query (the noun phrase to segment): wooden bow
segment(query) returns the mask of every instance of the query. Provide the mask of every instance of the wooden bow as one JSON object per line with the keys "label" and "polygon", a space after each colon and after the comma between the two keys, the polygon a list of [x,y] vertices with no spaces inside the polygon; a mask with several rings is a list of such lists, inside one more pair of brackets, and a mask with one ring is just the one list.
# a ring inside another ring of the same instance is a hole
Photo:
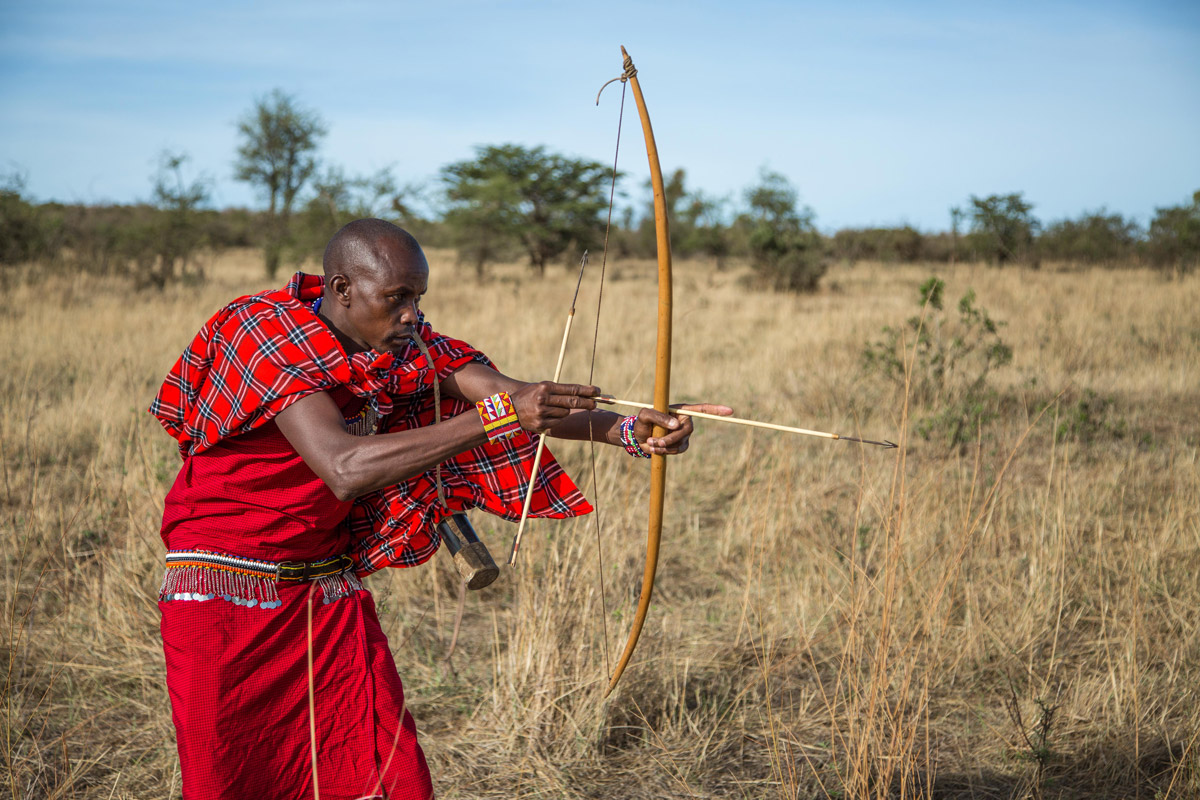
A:
{"label": "wooden bow", "polygon": [[[672,325],[672,281],[671,254],[664,183],[651,123],[631,58],[622,45],[624,73],[621,77],[630,83],[643,128],[653,191],[658,263],[658,321],[654,394],[654,408],[664,413],[669,413]],[[642,589],[629,637],[611,678],[604,697],[611,694],[633,654],[643,627],[653,592],[657,567],[665,501],[666,457],[656,454],[651,457],[651,478],[648,533]],[[656,425],[652,435],[657,438],[667,435],[667,430]]]}

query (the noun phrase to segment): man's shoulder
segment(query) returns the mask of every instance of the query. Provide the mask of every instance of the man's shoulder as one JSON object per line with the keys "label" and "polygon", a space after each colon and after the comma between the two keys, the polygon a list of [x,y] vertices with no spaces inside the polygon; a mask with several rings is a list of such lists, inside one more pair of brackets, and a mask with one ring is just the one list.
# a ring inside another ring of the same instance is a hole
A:
{"label": "man's shoulder", "polygon": [[279,312],[294,312],[304,308],[304,304],[293,295],[282,289],[274,289],[241,296],[228,303],[225,308],[237,311],[247,310],[252,313]]}
{"label": "man's shoulder", "polygon": [[258,331],[270,335],[286,335],[305,322],[305,308],[303,303],[285,291],[276,289],[242,296],[230,302],[210,320],[210,326],[218,333],[227,337],[247,332]]}

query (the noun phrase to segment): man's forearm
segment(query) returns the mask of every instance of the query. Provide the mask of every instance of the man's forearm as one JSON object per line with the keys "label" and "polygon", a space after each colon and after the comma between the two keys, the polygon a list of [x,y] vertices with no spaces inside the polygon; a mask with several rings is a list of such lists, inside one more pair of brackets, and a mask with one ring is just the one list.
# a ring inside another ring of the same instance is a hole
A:
{"label": "man's forearm", "polygon": [[[510,377],[476,362],[465,365],[443,381],[443,389],[464,402],[476,402],[492,394],[503,391],[513,395],[529,384]],[[619,445],[619,424],[622,417],[610,411],[596,410],[574,410],[564,418],[555,422],[548,427],[548,434],[554,438],[585,441],[591,439],[600,443]],[[589,427],[589,413],[592,421]]]}
{"label": "man's forearm", "polygon": [[581,410],[574,412],[551,427],[548,432],[550,436],[560,439],[585,441],[592,440],[599,443],[615,445],[619,444],[619,427],[622,416],[611,411],[601,410],[586,411]]}
{"label": "man's forearm", "polygon": [[[348,434],[339,409],[324,391],[300,399],[276,416],[278,427],[299,454],[340,500],[348,500],[411,478],[455,456],[488,442],[480,415],[468,411],[435,425],[367,438]],[[444,394],[472,403],[501,391],[509,392],[523,428],[533,431],[545,430],[556,437],[586,440],[589,436],[588,414],[595,414],[589,430],[598,442],[614,442],[620,417],[610,412],[596,410],[590,398],[596,388],[548,383],[528,384],[512,379],[478,363],[461,369],[443,381]]]}
{"label": "man's forearm", "polygon": [[438,464],[488,441],[479,416],[473,412],[446,419],[437,425],[367,437],[354,437],[355,441],[335,461],[335,479],[350,497],[357,497],[406,480],[434,468]]}
{"label": "man's forearm", "polygon": [[485,443],[487,439],[481,420],[477,414],[461,414],[438,425],[367,437],[356,436],[347,432],[339,410],[325,392],[310,395],[294,403],[275,418],[281,431],[304,460],[340,500],[348,500],[409,479],[454,456]]}

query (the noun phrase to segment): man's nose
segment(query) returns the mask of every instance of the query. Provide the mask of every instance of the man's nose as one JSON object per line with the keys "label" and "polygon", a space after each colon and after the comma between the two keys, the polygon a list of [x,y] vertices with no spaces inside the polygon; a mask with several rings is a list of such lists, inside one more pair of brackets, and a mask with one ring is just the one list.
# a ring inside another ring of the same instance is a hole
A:
{"label": "man's nose", "polygon": [[417,303],[415,300],[404,305],[400,310],[401,318],[401,322],[406,325],[415,325],[418,320],[418,310]]}

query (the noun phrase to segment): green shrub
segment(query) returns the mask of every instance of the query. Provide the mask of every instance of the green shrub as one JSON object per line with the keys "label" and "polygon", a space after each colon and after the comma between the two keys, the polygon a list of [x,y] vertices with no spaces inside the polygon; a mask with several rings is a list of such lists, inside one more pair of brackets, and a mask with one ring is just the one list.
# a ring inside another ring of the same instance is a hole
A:
{"label": "green shrub", "polygon": [[[976,305],[976,294],[970,289],[958,300],[956,316],[944,310],[945,282],[934,275],[920,285],[918,302],[923,312],[908,319],[904,326],[884,327],[882,340],[869,344],[864,349],[862,359],[864,371],[882,376],[902,389],[907,381],[913,403],[928,412],[917,418],[916,430],[924,439],[941,438],[948,447],[960,446],[973,439],[978,431],[997,416],[997,395],[987,382],[992,371],[1012,361],[1012,349],[1000,338],[999,329],[1003,324],[992,319],[986,310]],[[911,360],[911,369],[906,369],[906,359]]]}
{"label": "green shrub", "polygon": [[14,264],[35,261],[45,261],[57,258],[62,248],[63,218],[51,208],[31,203],[24,195],[25,181],[22,175],[16,173],[0,178],[0,264]]}
{"label": "green shrub", "polygon": [[797,207],[798,196],[796,191],[783,175],[764,170],[757,185],[747,190],[747,200],[751,210],[747,217],[751,263],[759,281],[775,290],[795,292],[813,292],[827,268],[820,236],[816,232],[811,209]]}
{"label": "green shrub", "polygon": [[1193,194],[1191,205],[1158,208],[1150,226],[1146,249],[1154,264],[1188,274],[1200,265],[1200,190]]}
{"label": "green shrub", "polygon": [[1103,264],[1110,265],[1126,263],[1132,260],[1140,237],[1140,229],[1135,221],[1126,219],[1119,214],[1109,214],[1103,209],[1093,212],[1085,212],[1077,220],[1065,219],[1051,223],[1037,238],[1037,248],[1041,258],[1086,264]]}

